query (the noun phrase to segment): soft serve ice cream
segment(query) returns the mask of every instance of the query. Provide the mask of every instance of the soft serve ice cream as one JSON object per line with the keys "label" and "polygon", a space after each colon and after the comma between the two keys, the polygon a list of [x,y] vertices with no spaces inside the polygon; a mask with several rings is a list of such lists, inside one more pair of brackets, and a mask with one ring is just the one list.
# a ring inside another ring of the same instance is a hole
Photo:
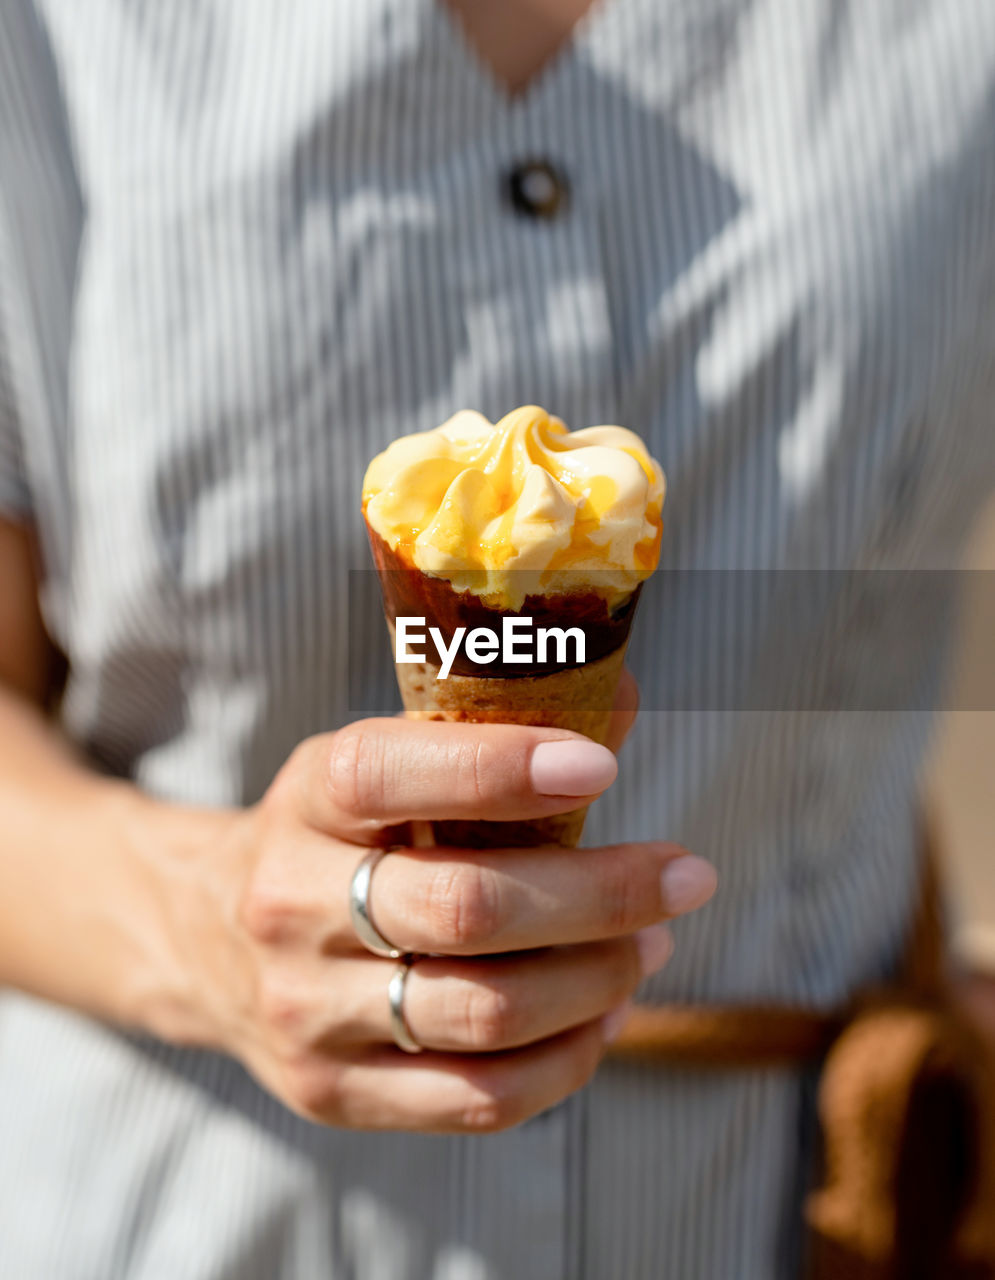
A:
{"label": "soft serve ice cream", "polygon": [[594,591],[611,609],[621,604],[656,567],[659,555],[665,477],[637,434],[618,426],[597,426],[570,432],[561,421],[535,406],[524,406],[493,424],[476,411],[459,412],[436,429],[400,438],[370,462],[363,485],[363,507],[369,529],[403,565],[448,582],[455,592],[470,592],[493,607],[519,611],[531,595],[561,596]]}

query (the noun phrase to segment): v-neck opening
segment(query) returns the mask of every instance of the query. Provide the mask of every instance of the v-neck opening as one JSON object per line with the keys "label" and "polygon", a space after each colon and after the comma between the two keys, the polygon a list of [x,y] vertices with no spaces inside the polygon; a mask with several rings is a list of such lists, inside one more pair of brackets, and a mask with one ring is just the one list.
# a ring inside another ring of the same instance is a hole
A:
{"label": "v-neck opening", "polygon": [[573,25],[565,39],[519,89],[512,89],[500,77],[472,40],[459,16],[442,0],[423,0],[431,21],[446,42],[450,54],[480,85],[488,97],[504,112],[517,114],[526,112],[548,95],[554,85],[559,82],[590,41],[615,13],[623,0],[596,0]]}

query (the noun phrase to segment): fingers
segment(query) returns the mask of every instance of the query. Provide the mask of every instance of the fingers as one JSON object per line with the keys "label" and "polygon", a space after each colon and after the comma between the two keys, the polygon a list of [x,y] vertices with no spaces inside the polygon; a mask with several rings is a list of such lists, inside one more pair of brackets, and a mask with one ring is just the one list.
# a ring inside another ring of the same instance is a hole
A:
{"label": "fingers", "polygon": [[[668,962],[674,943],[667,926],[658,925],[630,938],[578,947],[549,949],[520,955],[461,960],[428,956],[418,957],[409,968],[404,995],[404,1017],[411,1033],[422,1048],[461,1054],[498,1052],[535,1043],[608,1014],[631,997],[641,981]],[[267,974],[260,985],[261,1014],[275,1040],[319,1047],[338,1053],[392,1043],[387,987],[397,962],[365,956],[285,965]]]}
{"label": "fingers", "polygon": [[409,952],[451,955],[485,955],[594,941],[628,935],[656,922],[698,908],[712,896],[717,882],[713,867],[675,844],[645,842],[578,851],[557,848],[477,850],[411,849],[394,851],[379,863],[371,889],[371,909],[380,932],[396,946]]}
{"label": "fingers", "polygon": [[[467,850],[434,848],[393,850],[375,867],[367,900],[368,912],[377,930],[399,949],[421,954],[466,956],[494,955],[624,937],[657,922],[697,909],[711,897],[717,884],[714,868],[676,844],[646,843],[573,851],[556,847]],[[326,955],[367,955],[351,924],[348,905],[350,881],[366,850],[300,830],[272,835],[273,853],[258,867],[239,906],[241,924],[253,942],[268,947],[295,948]]]}
{"label": "fingers", "polygon": [[329,1124],[363,1129],[412,1130],[428,1133],[491,1133],[514,1126],[545,1110],[584,1085],[594,1073],[606,1046],[600,1019],[528,1048],[498,1054],[459,1056],[430,1052],[414,1057],[388,1047],[346,1061],[316,1056],[283,1073],[279,1091],[291,1107],[307,1118]]}
{"label": "fingers", "polygon": [[[458,960],[430,957],[418,959],[409,973],[405,994],[405,1017],[412,1035],[423,1047],[458,1053],[494,1052],[529,1045],[607,1014],[630,997],[644,977],[664,966],[674,946],[667,926],[652,926],[642,937],[479,960]],[[383,1008],[383,986],[370,1008],[377,1013]],[[390,1027],[381,1018],[388,1037]]]}
{"label": "fingers", "polygon": [[354,723],[333,734],[313,738],[300,747],[291,761],[295,802],[303,819],[316,829],[360,843],[376,842],[383,830],[409,820],[438,819],[515,820],[541,817],[573,810],[592,801],[614,781],[618,769],[612,752],[580,735],[561,730],[494,724],[480,725],[375,719]]}

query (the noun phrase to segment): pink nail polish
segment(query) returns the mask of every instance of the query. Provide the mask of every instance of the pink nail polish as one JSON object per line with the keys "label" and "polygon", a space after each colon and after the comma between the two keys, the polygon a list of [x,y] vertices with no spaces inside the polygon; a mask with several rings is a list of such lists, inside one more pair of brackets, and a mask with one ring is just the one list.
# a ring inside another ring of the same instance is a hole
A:
{"label": "pink nail polish", "polygon": [[618,1038],[631,1011],[632,1005],[630,1001],[625,1002],[605,1015],[602,1021],[602,1031],[606,1043],[612,1043]]}
{"label": "pink nail polish", "polygon": [[670,859],[661,872],[661,891],[665,913],[674,915],[692,910],[704,904],[713,895],[717,882],[716,874],[712,866],[703,859],[691,854]]}
{"label": "pink nail polish", "polygon": [[536,793],[544,795],[581,796],[598,794],[609,786],[617,775],[617,764],[613,753],[607,748],[591,741],[575,740],[541,742],[533,750],[530,763],[531,782]]}
{"label": "pink nail polish", "polygon": [[647,977],[663,968],[673,952],[673,937],[669,929],[664,925],[660,924],[643,929],[634,936],[639,954],[643,978]]}

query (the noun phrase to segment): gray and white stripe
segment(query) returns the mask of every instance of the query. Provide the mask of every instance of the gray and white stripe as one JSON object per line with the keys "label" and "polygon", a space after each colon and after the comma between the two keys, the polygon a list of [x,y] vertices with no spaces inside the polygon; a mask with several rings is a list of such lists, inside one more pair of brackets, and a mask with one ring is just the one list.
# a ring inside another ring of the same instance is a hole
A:
{"label": "gray and white stripe", "polygon": [[[350,718],[348,581],[367,561],[356,497],[367,459],[400,433],[431,426],[463,405],[491,415],[536,400],[575,426],[618,420],[643,433],[670,476],[665,562],[686,570],[949,567],[995,467],[995,9],[988,0],[840,3],[812,0],[601,0],[564,54],[521,99],[510,100],[483,70],[439,0],[200,0],[5,0],[0,9],[0,511],[38,524],[46,559],[45,615],[72,662],[64,727],[97,764],[177,802],[251,803],[298,740]],[[811,1082],[787,1071],[710,1076],[607,1066],[584,1093],[516,1131],[476,1141],[323,1131],[288,1114],[232,1062],[131,1037],[9,992],[0,1004],[0,1275],[26,1280],[375,1279],[763,1280],[791,1276],[811,1132]],[[917,774],[930,723],[924,711],[735,711],[647,711],[625,752],[621,781],[591,814],[590,841],[669,834],[716,861],[724,884],[712,906],[678,926],[678,954],[645,999],[836,1001],[893,965],[913,889]],[[646,665],[680,663],[682,688],[706,690],[751,635],[775,661],[854,673],[890,636],[873,621],[792,654],[758,573],[727,597],[662,592],[640,624]],[[548,223],[518,217],[500,197],[504,174],[528,157],[550,157],[571,179],[569,208]],[[912,674],[917,708],[929,702],[933,665]],[[693,618],[693,645],[680,645],[674,613]]]}

